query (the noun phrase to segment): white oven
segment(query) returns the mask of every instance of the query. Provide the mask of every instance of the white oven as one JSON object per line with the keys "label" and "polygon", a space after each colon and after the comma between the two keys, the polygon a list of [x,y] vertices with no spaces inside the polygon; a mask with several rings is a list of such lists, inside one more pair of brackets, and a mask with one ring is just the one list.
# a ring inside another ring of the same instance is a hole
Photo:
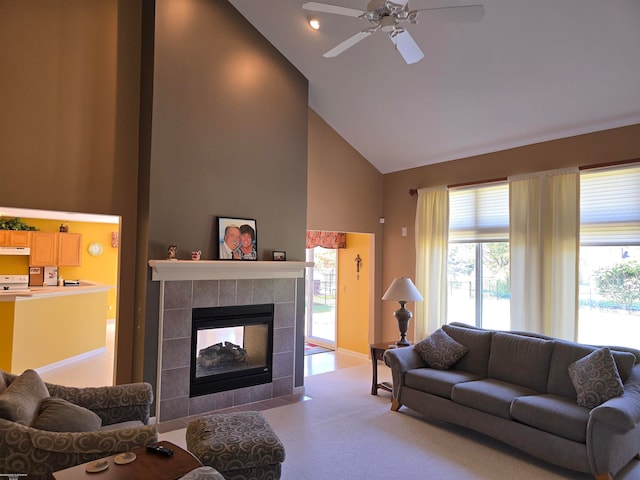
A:
{"label": "white oven", "polygon": [[0,293],[10,293],[29,292],[30,290],[28,285],[29,281],[29,275],[0,275]]}

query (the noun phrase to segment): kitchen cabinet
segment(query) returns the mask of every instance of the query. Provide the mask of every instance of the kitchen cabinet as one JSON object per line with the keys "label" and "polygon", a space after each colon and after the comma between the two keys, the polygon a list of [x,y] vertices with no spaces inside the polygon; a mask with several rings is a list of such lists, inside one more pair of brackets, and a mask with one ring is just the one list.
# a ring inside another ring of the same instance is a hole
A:
{"label": "kitchen cabinet", "polygon": [[58,266],[80,266],[82,262],[82,238],[81,234],[71,233],[58,233]]}
{"label": "kitchen cabinet", "polygon": [[33,232],[31,239],[31,252],[29,262],[30,266],[80,266],[82,259],[82,235],[74,233]]}
{"label": "kitchen cabinet", "polygon": [[57,246],[58,234],[49,232],[33,232],[31,238],[31,242],[29,264],[31,266],[53,266],[57,265]]}
{"label": "kitchen cabinet", "polygon": [[23,247],[29,247],[30,245],[31,231],[17,230],[0,230],[0,246]]}

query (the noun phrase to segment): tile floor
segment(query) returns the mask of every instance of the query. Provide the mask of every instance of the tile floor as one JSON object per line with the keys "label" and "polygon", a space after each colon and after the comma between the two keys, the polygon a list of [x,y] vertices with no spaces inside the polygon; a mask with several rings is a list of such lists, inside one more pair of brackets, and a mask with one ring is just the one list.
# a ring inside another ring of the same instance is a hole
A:
{"label": "tile floor", "polygon": [[[53,367],[46,367],[39,372],[42,378],[47,382],[63,385],[80,387],[113,385],[113,370],[115,325],[115,321],[107,321],[107,343],[105,349],[85,358]],[[304,376],[316,375],[333,371],[339,369],[361,365],[371,360],[362,355],[337,351],[304,356]],[[286,397],[282,397],[223,410],[223,411],[262,410],[273,408],[295,402],[304,401],[309,399],[302,394],[296,394]],[[158,425],[158,431],[162,433],[184,428],[192,418],[188,418],[167,422],[163,422]]]}
{"label": "tile floor", "polygon": [[[80,360],[51,367],[46,367],[39,372],[42,378],[47,382],[64,385],[79,387],[113,385],[113,377],[114,346],[115,328],[115,321],[111,320],[107,322],[107,340],[105,349]],[[332,371],[343,368],[350,368],[370,361],[362,355],[339,351],[328,352],[305,356],[304,367],[304,376],[315,375]]]}

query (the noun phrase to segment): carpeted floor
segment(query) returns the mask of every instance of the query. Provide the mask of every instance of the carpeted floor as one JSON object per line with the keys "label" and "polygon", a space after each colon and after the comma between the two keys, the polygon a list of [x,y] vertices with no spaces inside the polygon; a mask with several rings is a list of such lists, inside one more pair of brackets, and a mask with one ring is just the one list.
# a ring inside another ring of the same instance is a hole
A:
{"label": "carpeted floor", "polygon": [[[436,479],[459,480],[477,479],[496,480],[554,480],[567,479],[586,480],[593,477],[551,466],[492,439],[465,429],[437,422],[428,422],[404,407],[400,412],[389,411],[390,393],[380,391],[378,396],[370,395],[371,365],[361,365],[305,378],[305,393],[310,400],[261,411],[285,446],[286,454],[282,476],[282,480],[313,480],[341,478],[345,480]],[[634,459],[615,480],[640,480],[640,461]],[[184,429],[160,435],[162,438],[184,446]],[[388,380],[389,370],[380,365],[379,380]]]}

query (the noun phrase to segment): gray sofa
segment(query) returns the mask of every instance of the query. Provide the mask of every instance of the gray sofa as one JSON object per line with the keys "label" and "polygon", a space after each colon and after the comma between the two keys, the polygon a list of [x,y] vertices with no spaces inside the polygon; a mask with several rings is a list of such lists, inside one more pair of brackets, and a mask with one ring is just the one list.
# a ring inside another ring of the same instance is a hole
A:
{"label": "gray sofa", "polygon": [[[409,347],[387,350],[383,360],[391,368],[393,381],[392,410],[398,411],[403,405],[426,416],[463,426],[490,436],[550,463],[576,471],[590,473],[597,479],[610,479],[640,452],[640,351],[615,346],[608,350],[524,332],[504,332],[485,330],[458,323],[444,326],[425,340]],[[600,374],[591,360],[609,357],[609,370],[615,370],[603,385],[592,384]],[[592,396],[601,395],[601,386],[618,381],[619,387],[613,397],[596,406]],[[461,350],[457,355],[438,351],[442,339]]]}

